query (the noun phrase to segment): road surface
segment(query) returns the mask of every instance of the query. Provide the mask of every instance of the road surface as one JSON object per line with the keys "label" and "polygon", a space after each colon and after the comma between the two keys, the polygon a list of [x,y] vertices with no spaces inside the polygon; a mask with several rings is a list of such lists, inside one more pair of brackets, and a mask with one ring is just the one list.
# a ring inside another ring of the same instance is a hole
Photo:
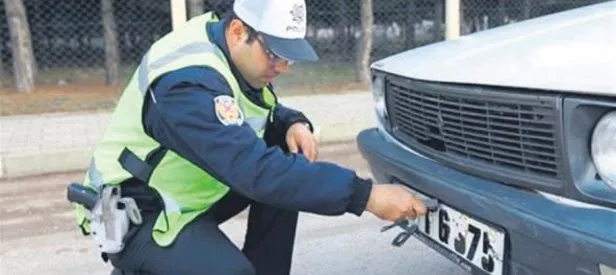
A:
{"label": "road surface", "polygon": [[[65,199],[64,189],[67,183],[80,180],[82,173],[68,173],[0,181],[0,274],[5,275],[45,274],[50,275],[86,274],[105,275],[110,274],[110,267],[99,258],[89,238],[83,237],[76,228],[72,209]],[[368,213],[359,218],[352,215],[347,215],[340,217],[325,217],[309,214],[301,214],[298,229],[292,274],[408,274],[463,275],[468,273],[438,254],[430,250],[422,243],[412,238],[401,249],[390,245],[391,241],[400,230],[394,229],[380,234],[379,229],[386,224]],[[361,176],[370,176],[368,166],[357,151],[355,142],[348,142],[339,144],[322,146],[320,159],[332,161],[357,170]],[[242,245],[246,216],[244,213],[220,226],[237,245]]]}

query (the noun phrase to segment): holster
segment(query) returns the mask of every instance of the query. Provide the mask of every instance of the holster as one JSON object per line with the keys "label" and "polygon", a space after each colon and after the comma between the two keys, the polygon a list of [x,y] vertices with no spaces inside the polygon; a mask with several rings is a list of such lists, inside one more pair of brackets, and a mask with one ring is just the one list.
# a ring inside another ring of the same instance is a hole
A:
{"label": "holster", "polygon": [[103,253],[117,253],[122,251],[124,247],[124,239],[129,229],[131,222],[135,224],[142,224],[142,219],[140,211],[134,199],[129,197],[122,197],[120,186],[112,186],[106,185],[101,190],[99,198],[94,207],[87,213],[90,224],[91,234],[98,249]]}

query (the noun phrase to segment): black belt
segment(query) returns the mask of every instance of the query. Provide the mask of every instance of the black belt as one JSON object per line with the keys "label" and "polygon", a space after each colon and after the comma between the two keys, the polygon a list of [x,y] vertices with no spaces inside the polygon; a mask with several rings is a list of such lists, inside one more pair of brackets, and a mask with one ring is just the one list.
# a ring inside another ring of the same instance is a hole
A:
{"label": "black belt", "polygon": [[125,147],[118,159],[121,166],[133,176],[133,177],[121,183],[122,189],[122,195],[128,197],[132,197],[136,202],[142,213],[160,212],[164,206],[161,196],[148,184],[151,176],[155,168],[160,162],[168,150],[161,146],[160,146],[148,154],[145,161],[142,160],[129,149]]}

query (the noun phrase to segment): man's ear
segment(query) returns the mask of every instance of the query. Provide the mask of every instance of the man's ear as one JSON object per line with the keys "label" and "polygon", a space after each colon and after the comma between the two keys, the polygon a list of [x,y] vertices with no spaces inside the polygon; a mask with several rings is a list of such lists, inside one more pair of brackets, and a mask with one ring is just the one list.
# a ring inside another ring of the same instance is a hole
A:
{"label": "man's ear", "polygon": [[228,46],[235,46],[239,44],[244,42],[245,38],[246,31],[244,26],[242,22],[241,21],[237,19],[233,19],[229,24],[227,37],[228,37],[230,45]]}

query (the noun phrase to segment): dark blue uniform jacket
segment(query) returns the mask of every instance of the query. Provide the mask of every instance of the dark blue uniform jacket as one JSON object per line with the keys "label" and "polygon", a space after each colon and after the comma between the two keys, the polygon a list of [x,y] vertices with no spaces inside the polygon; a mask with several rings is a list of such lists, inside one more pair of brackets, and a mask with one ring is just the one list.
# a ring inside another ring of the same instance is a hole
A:
{"label": "dark blue uniform jacket", "polygon": [[[222,76],[212,68],[204,67],[191,67],[178,70],[162,76],[152,86],[153,96],[147,96],[143,121],[146,133],[170,150],[174,151],[209,173],[238,193],[259,202],[277,206],[282,208],[328,215],[336,215],[348,212],[359,215],[364,211],[371,188],[371,181],[358,178],[354,172],[330,163],[322,162],[309,163],[304,156],[286,153],[285,134],[287,129],[292,123],[300,121],[309,122],[302,113],[279,104],[274,113],[274,122],[267,125],[264,141],[257,136],[247,123],[237,126],[225,126],[216,118],[213,97],[224,94],[232,95],[231,89]],[[206,26],[210,40],[220,47],[230,60],[224,33],[223,20]],[[262,105],[261,91],[250,87],[234,66],[233,71],[243,92],[256,103]]]}

